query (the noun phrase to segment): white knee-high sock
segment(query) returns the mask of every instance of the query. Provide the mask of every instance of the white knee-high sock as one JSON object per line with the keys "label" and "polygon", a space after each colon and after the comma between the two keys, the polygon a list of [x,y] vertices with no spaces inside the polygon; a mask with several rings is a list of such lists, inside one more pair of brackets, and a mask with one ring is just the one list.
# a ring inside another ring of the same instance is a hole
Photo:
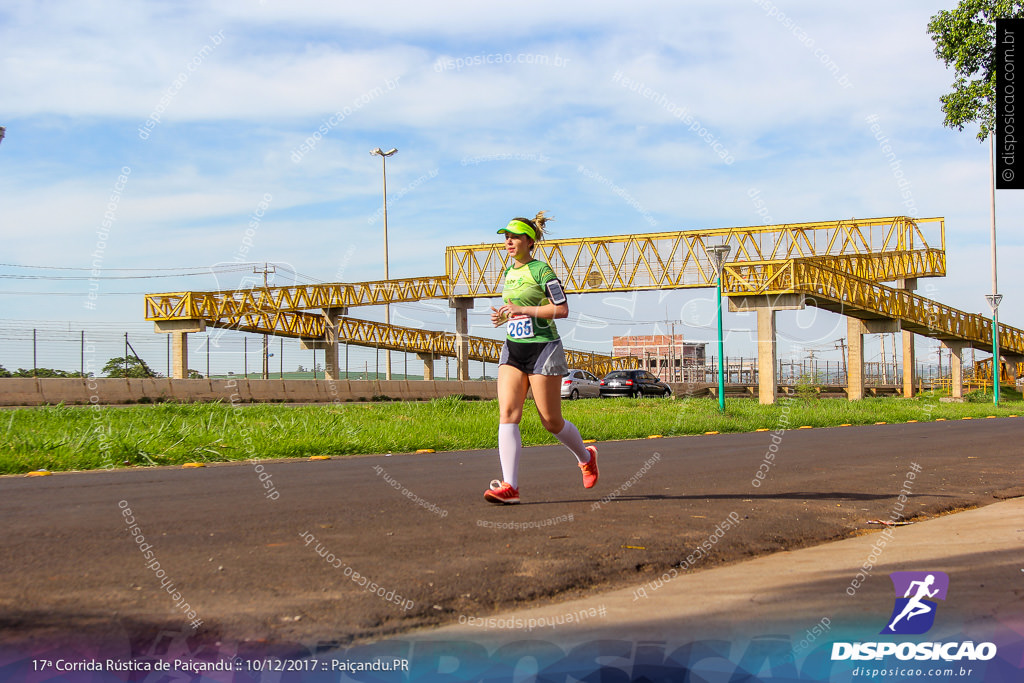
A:
{"label": "white knee-high sock", "polygon": [[555,436],[561,443],[571,450],[581,465],[589,462],[591,455],[586,449],[585,445],[579,432],[575,425],[566,420],[563,429]]}
{"label": "white knee-high sock", "polygon": [[522,448],[519,424],[509,424],[501,423],[498,429],[498,443],[499,457],[503,474],[503,479],[514,488],[518,488],[518,473],[519,461]]}

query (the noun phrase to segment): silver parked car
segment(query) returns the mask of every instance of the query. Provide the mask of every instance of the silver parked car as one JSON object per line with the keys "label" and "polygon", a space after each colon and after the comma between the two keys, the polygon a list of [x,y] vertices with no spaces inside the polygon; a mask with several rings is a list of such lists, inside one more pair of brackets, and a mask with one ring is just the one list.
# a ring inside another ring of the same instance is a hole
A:
{"label": "silver parked car", "polygon": [[581,398],[600,398],[600,381],[596,376],[589,372],[581,369],[569,369],[563,377],[561,388],[561,394],[562,398],[576,399]]}

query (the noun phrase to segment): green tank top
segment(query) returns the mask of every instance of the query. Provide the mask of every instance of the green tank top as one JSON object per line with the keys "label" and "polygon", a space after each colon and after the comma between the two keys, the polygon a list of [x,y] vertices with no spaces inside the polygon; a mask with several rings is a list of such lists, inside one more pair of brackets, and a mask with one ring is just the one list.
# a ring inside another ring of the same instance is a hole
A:
{"label": "green tank top", "polygon": [[[513,260],[505,271],[502,298],[504,302],[522,306],[543,306],[551,303],[547,296],[546,283],[557,278],[550,266],[542,261],[534,260],[522,266]],[[506,339],[521,342],[548,342],[560,339],[554,320],[525,316],[510,321],[506,325]]]}

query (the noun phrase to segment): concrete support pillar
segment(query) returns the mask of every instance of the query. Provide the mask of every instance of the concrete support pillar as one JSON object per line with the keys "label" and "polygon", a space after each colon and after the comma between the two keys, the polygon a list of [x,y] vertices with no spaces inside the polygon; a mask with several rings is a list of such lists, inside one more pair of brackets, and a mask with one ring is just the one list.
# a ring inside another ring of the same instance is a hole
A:
{"label": "concrete support pillar", "polygon": [[[914,377],[916,366],[914,333],[907,330],[902,330],[902,356],[903,370],[902,374],[903,386],[903,394],[905,398],[912,398],[914,394]],[[894,288],[912,292],[917,289],[917,278],[897,279]]]}
{"label": "concrete support pillar", "polygon": [[326,380],[339,380],[339,326],[342,317],[348,314],[348,309],[344,307],[323,309],[326,324],[324,341],[325,357],[324,367]]}
{"label": "concrete support pillar", "polygon": [[915,393],[914,380],[916,366],[915,345],[915,340],[914,333],[907,330],[902,330],[902,357],[903,367],[902,371],[903,387],[903,394],[905,398],[913,398]]}
{"label": "concrete support pillar", "polygon": [[733,312],[757,311],[758,380],[758,396],[760,404],[774,404],[777,391],[777,375],[776,312],[780,310],[802,310],[805,305],[803,295],[795,294],[786,294],[775,296],[728,296],[729,310]]}
{"label": "concrete support pillar", "polygon": [[464,381],[469,379],[468,357],[469,353],[468,311],[474,307],[474,298],[449,298],[449,307],[456,310],[456,331],[455,344],[457,368],[457,380]]}
{"label": "concrete support pillar", "polygon": [[871,333],[876,334],[900,332],[901,328],[899,321],[882,319],[874,320],[862,320],[848,316],[848,353],[847,372],[848,376],[847,391],[849,400],[861,400],[864,396],[864,334]]}
{"label": "concrete support pillar", "polygon": [[862,321],[856,318],[848,317],[847,322],[848,327],[847,342],[848,353],[847,368],[847,394],[849,400],[861,400],[864,396],[864,354],[863,350],[864,338],[864,325]]}
{"label": "concrete support pillar", "polygon": [[172,369],[172,377],[176,379],[188,378],[188,347],[187,342],[188,332],[176,331],[171,333],[172,341],[172,357],[171,361]]}
{"label": "concrete support pillar", "polygon": [[206,325],[205,320],[170,320],[168,321],[155,321],[154,326],[155,333],[172,334],[172,354],[171,365],[172,379],[184,379],[188,377],[188,358],[187,335],[191,333],[204,332]]}
{"label": "concrete support pillar", "polygon": [[1004,361],[1007,365],[1007,367],[1010,377],[1010,383],[1015,387],[1019,376],[1017,370],[1018,366],[1024,361],[1024,356],[1022,356],[1011,354],[1003,354]]}
{"label": "concrete support pillar", "polygon": [[434,380],[434,355],[427,353],[421,353],[416,355],[424,362],[423,373],[425,382]]}
{"label": "concrete support pillar", "polygon": [[763,405],[774,404],[777,392],[777,378],[776,374],[777,362],[776,327],[776,310],[769,307],[759,307],[757,311],[758,378],[758,391],[759,403]]}
{"label": "concrete support pillar", "polygon": [[950,351],[951,382],[951,396],[954,398],[963,398],[963,380],[962,353],[966,342],[949,340],[941,340],[942,346]]}

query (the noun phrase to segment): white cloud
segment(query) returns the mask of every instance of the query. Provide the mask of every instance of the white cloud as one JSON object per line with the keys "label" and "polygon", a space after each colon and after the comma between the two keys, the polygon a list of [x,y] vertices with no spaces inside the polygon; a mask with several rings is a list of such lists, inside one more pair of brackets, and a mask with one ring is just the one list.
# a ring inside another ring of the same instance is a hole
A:
{"label": "white cloud", "polygon": [[[252,249],[253,260],[284,261],[319,279],[376,277],[382,267],[381,225],[370,222],[380,205],[380,160],[367,154],[376,145],[400,148],[388,165],[392,272],[404,275],[440,273],[445,245],[493,240],[494,225],[512,215],[551,209],[557,237],[764,223],[747,193],[756,187],[776,223],[890,215],[905,211],[897,180],[865,117],[877,115],[922,216],[946,215],[950,257],[949,297],[971,302],[987,291],[987,151],[967,132],[943,130],[938,99],[951,79],[936,58],[924,28],[933,9],[894,7],[876,0],[847,7],[797,1],[774,4],[794,22],[788,27],[755,3],[641,1],[628,7],[612,2],[388,4],[246,2],[121,5],[98,0],[87,3],[10,2],[0,26],[0,96],[6,104],[8,136],[0,146],[0,180],[9,190],[0,201],[0,214],[10,260],[78,266],[90,248],[118,167],[132,167],[107,255],[107,266],[162,267],[230,261],[260,196],[274,195]],[[1021,199],[1005,191],[999,197],[1004,244],[1019,243]],[[726,165],[677,109],[695,119],[736,160]],[[1007,296],[1006,317],[1024,320],[1024,303]],[[143,141],[136,130],[159,107],[160,118]],[[647,92],[622,87],[623,78],[643,84]],[[158,289],[195,286],[160,281]]]}

